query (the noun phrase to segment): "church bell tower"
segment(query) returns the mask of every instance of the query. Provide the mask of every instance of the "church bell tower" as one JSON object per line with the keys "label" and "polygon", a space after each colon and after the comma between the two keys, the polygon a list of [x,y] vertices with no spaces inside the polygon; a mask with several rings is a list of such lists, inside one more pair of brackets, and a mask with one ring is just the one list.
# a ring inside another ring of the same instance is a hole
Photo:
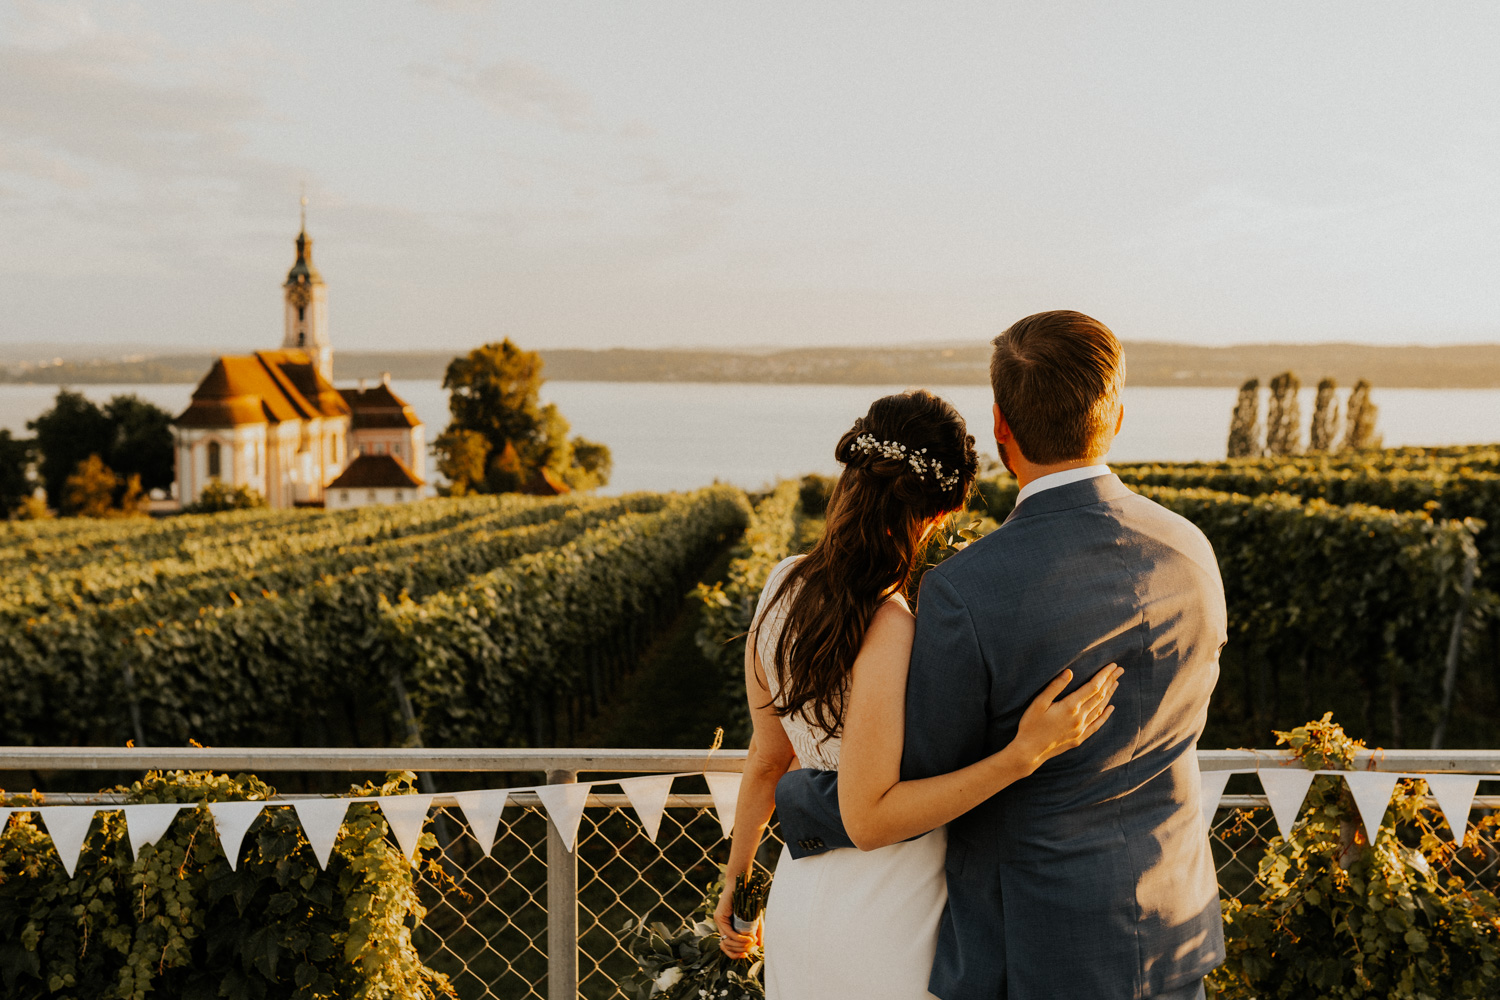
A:
{"label": "church bell tower", "polygon": [[328,381],[332,381],[332,349],[327,326],[326,284],[312,262],[312,239],[307,235],[305,221],[307,200],[305,196],[302,200],[302,226],[296,241],[297,257],[285,281],[285,336],[282,348],[305,351],[312,359],[320,374]]}

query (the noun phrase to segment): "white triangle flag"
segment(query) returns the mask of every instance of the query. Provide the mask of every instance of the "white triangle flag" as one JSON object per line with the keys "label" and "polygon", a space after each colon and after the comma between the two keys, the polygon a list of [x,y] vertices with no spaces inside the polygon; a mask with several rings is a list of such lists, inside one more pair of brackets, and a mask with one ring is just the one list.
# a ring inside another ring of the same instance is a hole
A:
{"label": "white triangle flag", "polygon": [[297,799],[292,802],[303,830],[321,867],[326,868],[350,802],[347,798],[315,798],[311,799]]}
{"label": "white triangle flag", "polygon": [[128,838],[133,857],[138,857],[142,848],[157,841],[167,830],[183,803],[127,805],[123,807],[127,829]]}
{"label": "white triangle flag", "polygon": [[419,838],[434,796],[430,794],[409,794],[393,796],[380,796],[377,800],[390,828],[408,861],[412,861],[417,850]]}
{"label": "white triangle flag", "polygon": [[590,783],[563,783],[537,786],[534,791],[541,799],[552,822],[568,851],[573,852],[587,799],[594,786]]}
{"label": "white triangle flag", "polygon": [[212,815],[222,848],[232,870],[236,870],[244,837],[267,803],[263,801],[226,801],[208,803],[207,807]]}
{"label": "white triangle flag", "polygon": [[1288,839],[1315,773],[1299,766],[1282,768],[1264,768],[1257,771],[1282,837]]}
{"label": "white triangle flag", "polygon": [[56,806],[38,808],[49,835],[69,877],[73,876],[83,845],[94,818],[96,808],[91,806]]}
{"label": "white triangle flag", "polygon": [[453,793],[476,841],[485,857],[491,853],[497,833],[499,823],[509,794],[506,789],[457,792]]}
{"label": "white triangle flag", "polygon": [[1201,804],[1206,827],[1211,831],[1213,827],[1213,821],[1228,781],[1233,772],[1229,771],[1202,771],[1200,775],[1201,785]]}
{"label": "white triangle flag", "polygon": [[743,775],[738,772],[706,772],[704,776],[707,782],[721,825],[724,837],[728,838],[732,835],[737,807],[737,799]]}
{"label": "white triangle flag", "polygon": [[649,775],[620,781],[619,785],[633,807],[646,834],[651,841],[656,842],[675,774]]}
{"label": "white triangle flag", "polygon": [[1387,808],[1396,783],[1402,776],[1396,773],[1372,771],[1353,771],[1343,773],[1364,824],[1368,840],[1373,843]]}
{"label": "white triangle flag", "polygon": [[1430,792],[1437,801],[1452,831],[1455,843],[1462,844],[1466,831],[1469,815],[1480,778],[1474,775],[1452,774],[1429,774],[1421,776],[1426,780]]}

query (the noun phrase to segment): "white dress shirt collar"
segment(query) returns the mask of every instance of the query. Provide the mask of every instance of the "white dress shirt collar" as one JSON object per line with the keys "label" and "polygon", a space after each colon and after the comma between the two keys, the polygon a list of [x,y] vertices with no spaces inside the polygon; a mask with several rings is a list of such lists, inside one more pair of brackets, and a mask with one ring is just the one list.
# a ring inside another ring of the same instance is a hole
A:
{"label": "white dress shirt collar", "polygon": [[1111,470],[1105,463],[1091,466],[1065,470],[1043,476],[1029,483],[1019,491],[1016,502],[1017,506],[1029,497],[1046,490],[1110,474]]}

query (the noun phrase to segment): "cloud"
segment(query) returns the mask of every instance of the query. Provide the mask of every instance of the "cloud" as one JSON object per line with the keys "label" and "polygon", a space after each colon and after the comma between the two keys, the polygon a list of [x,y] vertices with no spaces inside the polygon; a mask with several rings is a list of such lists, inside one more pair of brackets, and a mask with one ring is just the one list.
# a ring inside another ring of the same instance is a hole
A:
{"label": "cloud", "polygon": [[595,132],[600,125],[590,96],[566,81],[529,62],[510,60],[478,65],[467,59],[455,58],[447,65],[416,64],[409,68],[412,74],[423,80],[445,80],[504,115],[516,118],[547,123],[572,132]]}

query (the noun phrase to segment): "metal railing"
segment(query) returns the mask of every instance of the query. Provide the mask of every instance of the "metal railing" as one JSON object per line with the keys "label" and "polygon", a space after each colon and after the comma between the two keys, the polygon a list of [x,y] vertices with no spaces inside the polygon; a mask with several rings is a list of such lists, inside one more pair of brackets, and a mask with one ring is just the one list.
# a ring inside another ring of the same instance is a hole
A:
{"label": "metal railing", "polygon": [[[453,798],[440,794],[433,802],[442,866],[453,884],[423,876],[419,886],[428,913],[415,937],[424,962],[449,976],[460,997],[553,1000],[618,996],[618,982],[636,969],[625,939],[627,928],[646,918],[675,926],[697,907],[728,849],[703,778],[689,777],[675,785],[655,843],[646,837],[624,794],[592,794],[587,801],[575,849],[570,852],[534,793],[512,794],[490,853],[482,854]],[[181,769],[278,774],[312,772],[322,776],[407,770],[443,774],[467,773],[466,786],[501,787],[544,783],[597,782],[639,774],[742,770],[744,751],[700,752],[616,750],[485,750],[0,748],[0,772],[140,772],[150,769]],[[1243,897],[1255,892],[1258,862],[1277,827],[1262,794],[1229,794],[1222,799],[1210,831],[1223,894]],[[1365,756],[1358,766],[1387,771],[1494,775],[1500,781],[1500,751],[1387,751]],[[1200,751],[1203,771],[1282,766],[1288,758],[1279,751]],[[1464,874],[1492,881],[1500,870],[1500,844],[1487,841],[1463,860]],[[103,802],[101,795],[46,793],[48,803]],[[760,857],[773,867],[781,845],[773,825]],[[1473,806],[1477,814],[1500,812],[1500,796],[1479,796]]]}

